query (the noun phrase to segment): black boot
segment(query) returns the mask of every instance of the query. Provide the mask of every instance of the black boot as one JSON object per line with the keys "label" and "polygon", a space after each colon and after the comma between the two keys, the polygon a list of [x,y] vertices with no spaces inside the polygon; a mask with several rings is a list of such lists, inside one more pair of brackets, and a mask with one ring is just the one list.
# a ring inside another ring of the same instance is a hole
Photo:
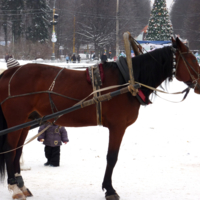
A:
{"label": "black boot", "polygon": [[44,162],[44,166],[49,166],[50,164],[48,160],[45,164]]}

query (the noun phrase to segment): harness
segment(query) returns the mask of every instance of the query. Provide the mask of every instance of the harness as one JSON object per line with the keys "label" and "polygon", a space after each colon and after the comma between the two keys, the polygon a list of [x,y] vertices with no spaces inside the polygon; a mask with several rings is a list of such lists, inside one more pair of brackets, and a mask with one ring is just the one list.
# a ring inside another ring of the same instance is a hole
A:
{"label": "harness", "polygon": [[[194,89],[195,89],[197,86],[200,92],[200,86],[198,82],[198,81],[200,78],[199,68],[198,66],[198,71],[195,70],[188,62],[185,58],[184,55],[187,54],[191,54],[193,53],[189,51],[187,52],[182,52],[179,50],[176,51],[175,49],[174,53],[177,52],[179,53],[179,57],[178,58],[176,67],[177,66],[178,68],[178,64],[180,60],[181,57],[183,61],[188,72],[190,76],[193,81],[192,81]],[[194,74],[193,76],[190,70],[190,69],[197,75],[197,79],[195,79]],[[177,71],[177,67],[176,70],[175,76],[177,77],[176,75]]]}
{"label": "harness", "polygon": [[[123,57],[119,57],[119,58],[116,62],[117,65],[125,81],[128,83],[130,79],[129,76],[129,71],[126,59]],[[136,97],[139,101],[141,105],[145,105],[144,106],[149,104],[150,103],[151,103],[148,99],[148,103],[147,104],[146,102],[146,98],[141,89],[138,89],[138,94],[137,92]]]}
{"label": "harness", "polygon": [[[90,77],[90,80],[93,88],[93,92],[97,90],[97,92],[93,93],[94,100],[95,99],[100,96],[101,96],[101,92],[98,92],[99,89],[100,89],[100,86],[102,86],[101,74],[100,73],[99,65],[95,65],[95,66],[88,67],[86,71],[87,71]],[[102,103],[98,101],[96,101],[96,107],[97,121],[97,125],[102,125]],[[102,63],[100,67],[102,68]]]}
{"label": "harness", "polygon": [[[52,99],[51,94],[57,95],[62,97],[76,101],[80,101],[81,100],[77,99],[63,95],[53,91],[55,84],[56,80],[60,74],[65,68],[61,68],[54,79],[50,86],[48,90],[44,91],[33,92],[24,94],[16,95],[11,95],[11,91],[10,88],[11,82],[14,76],[23,66],[23,65],[19,67],[14,73],[11,77],[8,84],[8,97],[1,102],[0,104],[2,104],[7,100],[13,98],[25,96],[38,94],[47,93],[49,96],[49,100],[51,108],[52,113],[57,112],[58,112],[58,110]],[[60,116],[56,117],[53,123],[54,124],[59,117]]]}
{"label": "harness", "polygon": [[[186,59],[185,60],[184,54],[188,54],[191,53],[192,55],[192,52],[182,52],[172,47],[171,48],[171,49],[173,53],[173,71],[172,71],[176,78],[177,69],[180,58],[182,58],[183,61],[190,76],[193,81],[192,81],[194,89],[195,89],[197,86],[200,92],[200,86],[198,82],[199,78],[200,79],[199,69],[198,67],[198,72],[190,65]],[[116,62],[117,65],[123,77],[126,82],[129,82],[129,72],[126,59],[123,57],[119,57],[119,58]],[[136,97],[139,101],[141,105],[147,105],[152,102],[150,102],[149,99],[147,104],[146,102],[146,98],[141,89],[139,87]],[[181,101],[182,102],[186,98],[189,92],[189,87],[187,88],[181,92],[171,93],[169,94],[181,94],[186,93]],[[141,83],[139,83],[140,85],[150,89],[156,91],[168,94],[168,93],[162,91],[143,84]],[[178,52],[179,54],[179,56],[177,62],[176,64],[176,57],[175,53]],[[197,79],[193,76],[190,70],[190,69],[197,75]],[[151,53],[148,52],[154,60],[158,62],[151,54]],[[134,82],[137,83],[139,82]],[[173,102],[176,103],[178,102]],[[160,64],[159,62],[158,64]],[[158,94],[157,96],[159,96]]]}

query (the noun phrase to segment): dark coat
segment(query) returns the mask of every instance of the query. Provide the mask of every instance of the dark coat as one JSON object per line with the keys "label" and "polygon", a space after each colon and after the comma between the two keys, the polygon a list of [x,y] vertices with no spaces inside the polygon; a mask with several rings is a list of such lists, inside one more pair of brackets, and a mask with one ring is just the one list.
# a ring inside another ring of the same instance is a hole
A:
{"label": "dark coat", "polygon": [[74,54],[71,59],[74,61],[76,61],[76,56]]}
{"label": "dark coat", "polygon": [[[40,141],[40,139],[44,139],[44,140],[43,144],[49,146],[53,147],[58,146],[59,146],[63,143],[61,142],[67,142],[69,141],[68,138],[67,132],[64,127],[61,127],[57,125],[53,125],[51,126],[44,132],[38,137],[38,141]],[[47,124],[40,126],[39,131],[39,132],[41,131],[49,125]]]}
{"label": "dark coat", "polygon": [[113,53],[109,52],[108,57],[110,59],[112,59],[112,54]]}
{"label": "dark coat", "polygon": [[107,56],[103,54],[101,57],[101,61],[103,62],[107,61]]}
{"label": "dark coat", "polygon": [[79,54],[77,57],[78,62],[79,61],[80,61],[81,58]]}

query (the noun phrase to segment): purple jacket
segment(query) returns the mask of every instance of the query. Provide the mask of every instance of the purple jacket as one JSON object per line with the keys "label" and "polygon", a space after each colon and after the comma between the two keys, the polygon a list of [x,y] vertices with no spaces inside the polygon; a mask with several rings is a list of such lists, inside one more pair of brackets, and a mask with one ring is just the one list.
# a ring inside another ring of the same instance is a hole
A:
{"label": "purple jacket", "polygon": [[[38,137],[38,142],[40,139],[44,139],[44,140],[43,144],[49,146],[53,147],[58,146],[59,146],[63,143],[61,142],[67,142],[69,141],[68,138],[67,132],[64,127],[62,127],[57,125],[53,125],[51,126],[44,132]],[[40,127],[38,132],[42,131],[42,130],[48,126],[48,124],[45,124],[41,126]]]}

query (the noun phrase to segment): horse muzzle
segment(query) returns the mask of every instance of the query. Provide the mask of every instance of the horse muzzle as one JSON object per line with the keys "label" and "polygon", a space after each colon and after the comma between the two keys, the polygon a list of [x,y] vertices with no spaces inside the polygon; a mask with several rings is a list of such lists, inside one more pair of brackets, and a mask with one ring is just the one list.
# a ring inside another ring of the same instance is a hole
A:
{"label": "horse muzzle", "polygon": [[196,81],[192,82],[185,82],[186,85],[191,88],[195,90],[193,91],[197,94],[200,94],[200,84]]}
{"label": "horse muzzle", "polygon": [[196,94],[200,94],[200,84],[197,82],[194,86],[194,91]]}

